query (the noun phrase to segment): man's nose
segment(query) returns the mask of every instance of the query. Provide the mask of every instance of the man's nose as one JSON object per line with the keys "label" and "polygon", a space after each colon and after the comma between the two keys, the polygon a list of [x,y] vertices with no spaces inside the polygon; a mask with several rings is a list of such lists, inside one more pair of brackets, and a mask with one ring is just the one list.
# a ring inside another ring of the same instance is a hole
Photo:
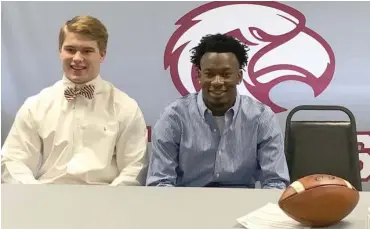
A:
{"label": "man's nose", "polygon": [[222,77],[218,75],[216,75],[212,81],[211,83],[214,85],[222,85],[224,82],[223,77]]}
{"label": "man's nose", "polygon": [[76,61],[81,62],[83,59],[83,55],[82,57],[81,52],[78,51],[78,53],[77,51],[73,57],[73,60]]}

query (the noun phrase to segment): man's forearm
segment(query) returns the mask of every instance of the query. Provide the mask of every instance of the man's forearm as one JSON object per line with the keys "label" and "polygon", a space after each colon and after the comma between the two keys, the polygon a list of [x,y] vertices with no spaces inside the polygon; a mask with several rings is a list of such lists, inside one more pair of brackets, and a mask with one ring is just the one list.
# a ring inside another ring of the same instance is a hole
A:
{"label": "man's forearm", "polygon": [[287,186],[286,185],[284,182],[272,182],[274,183],[269,183],[262,185],[262,188],[265,189],[286,189]]}
{"label": "man's forearm", "polygon": [[126,168],[122,171],[121,172],[118,177],[115,178],[110,185],[113,186],[123,185],[132,186],[144,186],[145,184],[146,167],[144,166],[139,166],[141,167],[130,168]]}
{"label": "man's forearm", "polygon": [[22,164],[14,161],[8,161],[10,162],[2,163],[2,171],[3,169],[2,178],[2,183],[15,184],[41,184],[41,182],[36,179],[33,175],[31,170]]}

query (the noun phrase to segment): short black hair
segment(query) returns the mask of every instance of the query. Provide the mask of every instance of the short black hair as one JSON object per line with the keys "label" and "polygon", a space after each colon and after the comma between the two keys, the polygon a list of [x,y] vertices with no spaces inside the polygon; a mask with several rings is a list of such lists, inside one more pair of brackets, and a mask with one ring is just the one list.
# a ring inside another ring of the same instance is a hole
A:
{"label": "short black hair", "polygon": [[203,55],[208,52],[224,53],[229,52],[235,54],[239,64],[240,69],[242,69],[247,65],[248,61],[248,55],[249,47],[243,43],[242,43],[235,38],[229,35],[217,33],[218,34],[210,34],[203,37],[198,45],[190,50],[191,54],[191,63],[195,65],[200,70],[200,61]]}

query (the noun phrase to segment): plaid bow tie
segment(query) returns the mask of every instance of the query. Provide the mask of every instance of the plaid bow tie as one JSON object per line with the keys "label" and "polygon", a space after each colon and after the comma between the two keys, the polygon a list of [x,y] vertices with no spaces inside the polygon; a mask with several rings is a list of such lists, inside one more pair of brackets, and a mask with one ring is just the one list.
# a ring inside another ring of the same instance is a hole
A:
{"label": "plaid bow tie", "polygon": [[85,86],[78,88],[77,87],[73,88],[72,87],[68,87],[65,89],[64,94],[68,102],[72,101],[74,99],[79,95],[81,95],[89,99],[92,99],[94,96],[95,85],[85,85]]}

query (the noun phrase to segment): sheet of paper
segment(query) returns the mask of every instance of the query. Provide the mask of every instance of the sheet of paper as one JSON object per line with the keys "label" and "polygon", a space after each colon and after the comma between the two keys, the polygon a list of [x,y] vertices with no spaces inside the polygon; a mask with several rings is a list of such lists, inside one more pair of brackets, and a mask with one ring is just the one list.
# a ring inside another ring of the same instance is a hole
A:
{"label": "sheet of paper", "polygon": [[264,206],[248,214],[237,219],[237,222],[244,226],[245,228],[252,229],[309,229],[310,227],[305,226],[294,220],[285,214],[280,208],[277,204],[269,203]]}

